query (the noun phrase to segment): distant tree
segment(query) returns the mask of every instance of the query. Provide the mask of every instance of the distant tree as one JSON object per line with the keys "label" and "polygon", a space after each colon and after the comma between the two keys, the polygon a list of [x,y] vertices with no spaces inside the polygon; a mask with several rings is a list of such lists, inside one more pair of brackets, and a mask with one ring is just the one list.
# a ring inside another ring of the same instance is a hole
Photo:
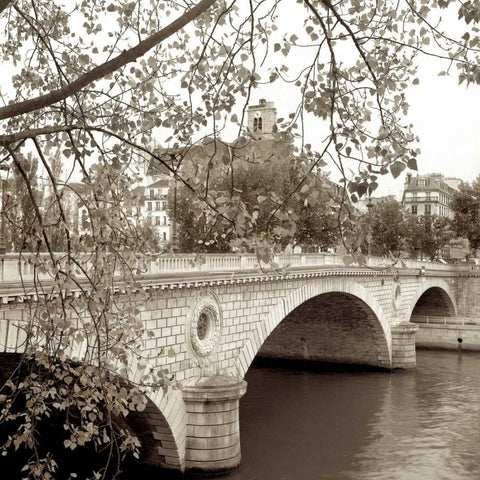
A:
{"label": "distant tree", "polygon": [[423,230],[422,217],[420,216],[409,213],[404,213],[404,225],[403,227],[404,237],[403,241],[404,245],[403,250],[413,258],[421,257],[423,255],[422,251],[423,241]]}
{"label": "distant tree", "polygon": [[10,177],[5,183],[6,190],[5,199],[5,214],[4,214],[7,249],[17,251],[42,251],[41,230],[42,227],[35,209],[35,203],[41,204],[43,200],[43,192],[39,190],[38,175],[38,161],[30,155],[19,157],[18,164],[11,165],[10,170]]}
{"label": "distant tree", "polygon": [[180,252],[205,252],[212,253],[227,252],[231,250],[230,243],[232,236],[231,231],[229,232],[228,224],[220,217],[211,212],[207,211],[203,208],[203,202],[196,197],[186,186],[182,184],[177,185],[176,205],[174,205],[174,188],[170,188],[167,201],[169,218],[176,223],[176,236],[177,246]]}
{"label": "distant tree", "polygon": [[448,244],[448,242],[454,238],[454,234],[452,230],[450,220],[444,217],[426,215],[421,218],[421,225],[423,226],[422,245],[422,252],[428,259],[433,260],[439,253],[444,246]]}
{"label": "distant tree", "polygon": [[406,216],[406,219],[404,226],[405,238],[405,248],[412,256],[416,257],[420,255],[422,259],[426,258],[433,260],[439,253],[455,236],[449,219],[433,215],[418,216],[410,214]]}
{"label": "distant tree", "polygon": [[371,211],[367,214],[371,227],[371,253],[383,256],[392,255],[398,257],[403,248],[404,230],[404,214],[400,203],[395,200],[386,200],[378,203],[371,207]]}
{"label": "distant tree", "polygon": [[297,217],[296,224],[296,231],[294,237],[294,243],[300,245],[304,251],[317,251],[318,247],[325,248],[336,247],[340,241],[340,231],[338,221],[338,209],[334,207],[337,200],[330,184],[326,178],[319,178],[315,189],[310,192],[301,192],[305,198],[304,200],[300,197],[296,206]]}
{"label": "distant tree", "polygon": [[52,156],[50,160],[50,167],[53,177],[57,180],[58,186],[52,182],[49,177],[46,181],[45,190],[43,193],[42,211],[44,215],[44,226],[47,231],[50,238],[50,244],[52,249],[57,252],[65,251],[67,247],[63,224],[64,223],[73,220],[66,215],[64,217],[60,203],[65,204],[65,200],[60,186],[63,185],[63,162],[61,152],[57,150]]}
{"label": "distant tree", "polygon": [[[326,179],[306,173],[307,168],[302,158],[295,155],[291,136],[279,135],[277,139],[238,139],[236,143],[243,144],[242,153],[235,156],[227,166],[222,161],[225,157],[225,148],[206,145],[194,152],[190,158],[186,158],[182,166],[182,175],[208,187],[202,191],[200,187],[194,190],[177,181],[176,205],[174,188],[170,189],[168,200],[169,217],[176,218],[177,241],[181,251],[230,251],[233,239],[237,246],[242,245],[249,249],[256,242],[267,239],[278,246],[284,246],[289,242],[301,245],[308,249],[320,246],[327,247],[335,245],[339,235],[337,214],[334,209],[330,184]],[[200,151],[213,163],[207,172],[208,180],[202,178],[203,172],[198,162]],[[217,211],[205,211],[203,202],[205,198],[216,199]],[[230,204],[228,216],[224,215],[222,205]],[[305,175],[310,176],[312,184],[304,182]],[[231,205],[236,205],[236,209],[231,209]]]}
{"label": "distant tree", "polygon": [[454,217],[452,223],[453,228],[458,237],[467,238],[472,251],[480,250],[480,175],[471,183],[461,183],[459,191],[455,193],[451,204],[451,208],[454,213]]}
{"label": "distant tree", "polygon": [[135,222],[135,227],[134,232],[138,239],[138,243],[139,247],[142,251],[151,252],[161,252],[165,247],[164,243],[161,239],[154,226],[151,218],[138,218]]}

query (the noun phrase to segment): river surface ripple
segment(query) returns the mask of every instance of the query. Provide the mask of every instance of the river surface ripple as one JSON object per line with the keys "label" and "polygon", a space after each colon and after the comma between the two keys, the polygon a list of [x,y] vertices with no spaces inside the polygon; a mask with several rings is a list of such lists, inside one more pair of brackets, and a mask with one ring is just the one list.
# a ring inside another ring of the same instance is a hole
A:
{"label": "river surface ripple", "polygon": [[328,370],[315,367],[302,368],[279,366],[254,366],[247,373],[248,389],[240,408],[242,455],[242,467],[226,478],[230,480],[312,480],[316,479],[341,480],[429,480],[480,479],[480,354],[419,350],[417,354],[417,368],[412,371],[395,372]]}

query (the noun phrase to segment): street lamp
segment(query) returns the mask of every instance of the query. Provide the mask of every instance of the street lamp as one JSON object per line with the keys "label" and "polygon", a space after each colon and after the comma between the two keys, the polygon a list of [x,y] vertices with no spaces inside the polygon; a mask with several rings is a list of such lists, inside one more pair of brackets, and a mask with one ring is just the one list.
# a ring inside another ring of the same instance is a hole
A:
{"label": "street lamp", "polygon": [[[177,178],[179,163],[176,155],[172,153],[171,158],[171,162],[174,175],[174,198],[172,226],[171,251],[175,254],[179,252],[179,247],[177,241],[178,240],[177,235]],[[178,162],[174,163],[175,159]]]}
{"label": "street lamp", "polygon": [[2,190],[1,197],[2,198],[1,205],[1,217],[0,240],[0,255],[5,255],[7,248],[5,238],[5,189],[6,191],[5,184],[6,180],[8,176],[9,170],[9,166],[6,164],[0,164],[0,168],[1,190]]}
{"label": "street lamp", "polygon": [[[366,236],[367,246],[367,256],[370,257],[371,253],[371,244],[373,237],[372,239],[371,227],[371,223],[369,223],[368,228],[368,232]],[[370,196],[366,205],[366,206],[368,210],[369,218],[369,222],[371,222],[371,210],[373,206],[373,204],[371,201]]]}
{"label": "street lamp", "polygon": [[173,210],[172,229],[172,243],[171,248],[174,254],[178,253],[179,249],[179,247],[177,241],[177,184],[176,171],[175,169],[174,188],[174,206]]}

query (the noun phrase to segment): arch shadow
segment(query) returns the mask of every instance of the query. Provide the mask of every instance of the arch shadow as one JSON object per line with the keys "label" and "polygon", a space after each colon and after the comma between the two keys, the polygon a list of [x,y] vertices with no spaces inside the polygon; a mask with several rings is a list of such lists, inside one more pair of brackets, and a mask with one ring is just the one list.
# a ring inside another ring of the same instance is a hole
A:
{"label": "arch shadow", "polygon": [[[276,305],[272,307],[264,319],[256,324],[256,328],[250,332],[249,339],[245,342],[237,360],[236,369],[241,379],[243,378],[255,357],[266,343],[274,330],[284,321],[290,322],[294,318],[298,318],[297,314],[304,314],[311,306],[310,311],[330,305],[328,311],[333,312],[335,302],[339,306],[343,301],[366,318],[371,329],[372,344],[375,348],[374,359],[362,364],[390,368],[391,364],[391,343],[390,326],[380,304],[364,286],[349,279],[328,277],[318,279],[292,291],[285,297],[278,301]],[[316,358],[325,361],[327,358]],[[354,363],[347,360],[345,363]],[[283,336],[288,335],[286,331]]]}
{"label": "arch shadow", "polygon": [[[155,393],[147,392],[147,404],[143,411],[132,411],[125,417],[119,416],[115,421],[120,428],[125,428],[139,438],[141,444],[140,459],[141,464],[149,465],[168,470],[183,471],[185,466],[186,418],[187,414],[185,408],[183,398],[180,390],[169,389],[166,393],[161,389]],[[3,386],[17,369],[22,359],[23,355],[17,352],[0,352],[0,386]],[[123,376],[117,375],[121,385],[127,386],[140,378],[140,369],[131,370],[133,374],[129,380]]]}
{"label": "arch shadow", "polygon": [[453,317],[457,315],[457,307],[454,295],[449,284],[444,280],[436,278],[427,278],[418,288],[409,305],[407,318],[411,321],[413,317],[426,317],[430,316],[435,317]]}

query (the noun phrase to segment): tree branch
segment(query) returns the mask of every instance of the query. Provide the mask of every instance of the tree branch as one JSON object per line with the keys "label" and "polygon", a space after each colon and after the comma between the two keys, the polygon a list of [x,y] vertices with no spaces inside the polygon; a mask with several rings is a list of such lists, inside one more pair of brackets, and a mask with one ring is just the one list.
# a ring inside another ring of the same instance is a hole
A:
{"label": "tree branch", "polygon": [[26,130],[11,134],[4,135],[0,135],[0,146],[6,146],[10,144],[14,143],[18,141],[36,137],[38,136],[70,131],[84,128],[84,126],[78,125],[66,125],[62,126],[47,126],[42,128]]}
{"label": "tree branch", "polygon": [[[123,52],[115,58],[96,67],[82,75],[71,83],[49,93],[38,97],[21,102],[8,105],[0,108],[0,120],[13,117],[34,111],[49,106],[70,96],[76,93],[88,85],[108,75],[129,63],[134,61],[175,33],[206,11],[217,1],[215,0],[201,0],[200,2],[166,27],[152,35],[132,48]],[[3,2],[8,0],[0,0],[0,9]]]}

